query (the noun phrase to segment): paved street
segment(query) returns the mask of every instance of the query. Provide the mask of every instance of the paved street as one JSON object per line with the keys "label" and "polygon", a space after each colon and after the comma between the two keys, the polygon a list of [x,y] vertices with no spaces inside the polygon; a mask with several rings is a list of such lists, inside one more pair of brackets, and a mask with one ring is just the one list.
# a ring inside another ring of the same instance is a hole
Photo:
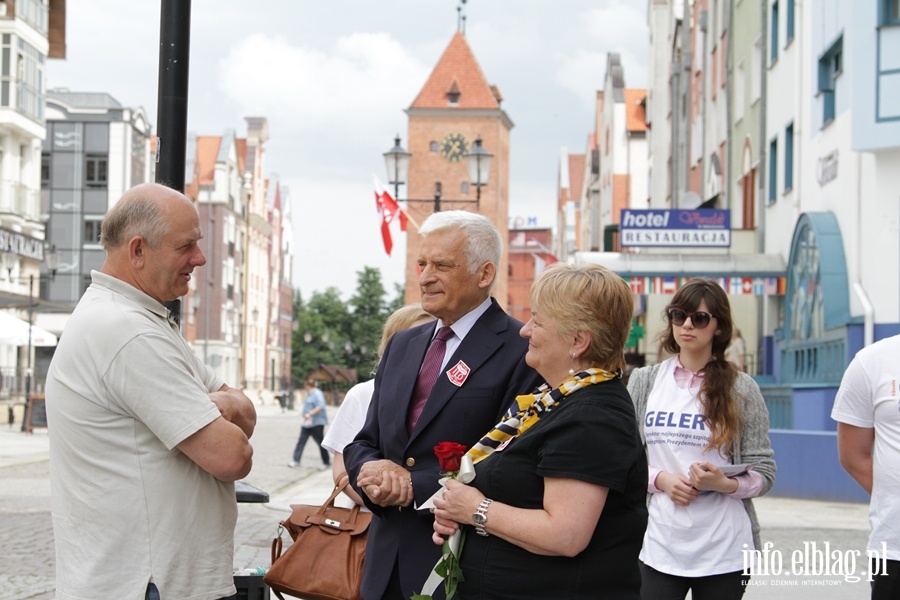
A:
{"label": "paved street", "polygon": [[[0,600],[49,600],[54,598],[54,557],[50,507],[46,430],[37,430],[32,435],[21,433],[17,425],[0,429],[0,562],[4,567],[0,573]],[[276,532],[278,522],[290,514],[290,502],[323,502],[331,488],[330,471],[318,471],[321,461],[315,441],[309,440],[300,468],[292,469],[287,466],[298,436],[301,420],[297,412],[282,413],[277,406],[259,407],[258,425],[254,437],[254,468],[247,482],[270,493],[269,504],[239,504],[234,564],[235,570],[269,566],[271,541]],[[329,406],[329,412],[332,416],[336,408]]]}
{"label": "paved street", "polygon": [[[859,504],[816,502],[764,497],[756,502],[763,530],[763,543],[771,542],[766,559],[771,572],[781,563],[781,576],[755,576],[745,598],[751,600],[821,600],[847,600],[868,598],[868,582],[845,581],[846,577],[817,574],[816,556],[826,557],[833,574],[838,568],[851,577],[869,569],[863,558],[868,531],[867,506]],[[46,429],[27,435],[14,429],[0,428],[0,562],[5,567],[0,574],[0,600],[51,600],[54,596],[54,567],[52,533],[49,509],[49,494]],[[246,481],[270,493],[269,504],[239,504],[234,570],[270,565],[270,544],[280,520],[288,516],[290,503],[321,503],[327,496],[331,487],[330,472],[317,470],[321,463],[315,441],[308,442],[301,467],[293,470],[287,467],[299,430],[301,420],[296,412],[281,413],[279,407],[268,406],[259,408],[258,426],[253,441],[255,452],[254,470]],[[808,574],[789,574],[793,558],[797,558]]]}

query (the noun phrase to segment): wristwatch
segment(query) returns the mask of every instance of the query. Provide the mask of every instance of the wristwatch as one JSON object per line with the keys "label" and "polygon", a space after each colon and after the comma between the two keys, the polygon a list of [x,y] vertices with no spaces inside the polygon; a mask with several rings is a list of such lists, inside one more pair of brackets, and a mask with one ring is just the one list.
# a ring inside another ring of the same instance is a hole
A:
{"label": "wristwatch", "polygon": [[476,534],[483,536],[487,536],[489,535],[485,529],[485,526],[487,522],[487,510],[492,501],[492,499],[484,498],[472,516],[475,526]]}

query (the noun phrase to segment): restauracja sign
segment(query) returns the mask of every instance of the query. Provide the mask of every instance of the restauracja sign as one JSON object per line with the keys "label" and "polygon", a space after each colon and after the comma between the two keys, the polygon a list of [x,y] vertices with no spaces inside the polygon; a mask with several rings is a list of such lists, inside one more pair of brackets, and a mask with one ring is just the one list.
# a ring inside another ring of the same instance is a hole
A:
{"label": "restauracja sign", "polygon": [[622,247],[731,247],[730,211],[719,209],[699,209],[693,210],[671,209],[623,209],[620,214],[619,240]]}
{"label": "restauracja sign", "polygon": [[10,253],[39,261],[44,261],[44,250],[43,241],[15,232],[0,228],[0,252]]}

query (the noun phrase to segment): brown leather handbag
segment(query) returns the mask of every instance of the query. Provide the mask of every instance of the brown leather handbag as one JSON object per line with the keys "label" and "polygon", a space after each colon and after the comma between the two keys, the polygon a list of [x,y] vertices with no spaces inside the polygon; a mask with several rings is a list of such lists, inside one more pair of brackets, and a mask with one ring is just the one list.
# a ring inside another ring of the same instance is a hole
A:
{"label": "brown leather handbag", "polygon": [[[334,499],[345,489],[346,485],[336,487],[323,506],[305,505],[291,505],[292,513],[289,519],[281,522],[277,535],[272,544],[272,564],[263,579],[280,600],[284,600],[283,593],[309,600],[361,600],[360,587],[362,578],[365,547],[372,513],[360,511],[360,507],[344,508],[334,506]],[[286,529],[294,542],[282,553],[282,533]]]}

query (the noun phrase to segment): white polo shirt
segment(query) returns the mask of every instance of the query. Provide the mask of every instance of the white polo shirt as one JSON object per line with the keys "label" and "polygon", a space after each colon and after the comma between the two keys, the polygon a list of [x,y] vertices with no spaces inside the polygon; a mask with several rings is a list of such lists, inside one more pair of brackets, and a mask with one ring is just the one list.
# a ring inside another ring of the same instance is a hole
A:
{"label": "white polo shirt", "polygon": [[218,481],[175,447],[221,415],[207,395],[224,385],[211,369],[201,363],[168,316],[165,306],[124,282],[94,270],[91,284],[69,319],[50,366],[45,389],[50,447],[51,500],[56,552],[58,599],[143,598],[149,581],[156,584],[164,598],[213,599],[235,594],[233,582],[233,537],[237,514],[234,485]]}

